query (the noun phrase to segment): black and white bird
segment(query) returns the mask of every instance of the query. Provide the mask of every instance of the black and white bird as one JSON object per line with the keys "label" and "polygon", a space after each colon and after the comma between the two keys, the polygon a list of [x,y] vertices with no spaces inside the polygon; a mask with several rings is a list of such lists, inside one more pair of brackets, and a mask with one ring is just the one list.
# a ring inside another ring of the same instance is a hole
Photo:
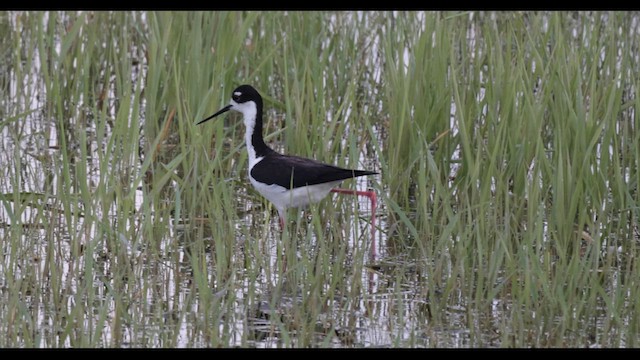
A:
{"label": "black and white bird", "polygon": [[367,175],[379,174],[374,171],[345,169],[306,158],[281,154],[273,150],[263,140],[263,99],[256,89],[249,85],[242,85],[233,90],[230,103],[211,116],[198,122],[197,126],[230,110],[242,113],[246,129],[245,138],[248,153],[249,177],[251,183],[257,191],[273,203],[279,214],[281,227],[284,227],[287,209],[294,207],[303,207],[321,200],[331,192],[365,196],[371,200],[372,206],[372,214],[371,233],[374,238],[376,195],[375,191],[358,191],[334,188],[346,179]]}

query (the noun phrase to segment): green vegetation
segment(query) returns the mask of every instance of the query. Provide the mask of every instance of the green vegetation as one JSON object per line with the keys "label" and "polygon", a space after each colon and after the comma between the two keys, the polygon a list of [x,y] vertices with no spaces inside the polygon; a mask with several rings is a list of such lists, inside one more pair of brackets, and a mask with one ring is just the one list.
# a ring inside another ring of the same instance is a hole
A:
{"label": "green vegetation", "polygon": [[[637,128],[640,20],[636,13],[439,12],[3,12],[0,21],[0,347],[586,347],[636,347],[640,345],[640,236],[638,228],[639,132]],[[265,97],[265,135],[275,149],[344,166],[379,170],[381,175],[358,181],[358,187],[372,187],[379,193],[378,259],[369,261],[368,203],[338,195],[297,214],[281,234],[275,210],[251,188],[246,176],[247,155],[243,147],[243,127],[236,113],[197,127],[195,123],[226,103],[233,88],[242,83],[252,84]]]}

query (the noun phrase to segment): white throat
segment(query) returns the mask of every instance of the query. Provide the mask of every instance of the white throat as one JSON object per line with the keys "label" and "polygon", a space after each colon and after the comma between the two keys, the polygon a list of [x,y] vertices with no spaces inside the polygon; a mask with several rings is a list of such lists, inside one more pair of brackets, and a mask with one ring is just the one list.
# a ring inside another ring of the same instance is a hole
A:
{"label": "white throat", "polygon": [[252,137],[256,121],[257,112],[257,108],[255,102],[251,101],[239,104],[232,100],[231,101],[232,109],[239,112],[243,113],[243,119],[245,127],[245,141],[248,153],[249,163],[249,171],[257,163],[263,158],[256,158],[256,152],[252,144]]}

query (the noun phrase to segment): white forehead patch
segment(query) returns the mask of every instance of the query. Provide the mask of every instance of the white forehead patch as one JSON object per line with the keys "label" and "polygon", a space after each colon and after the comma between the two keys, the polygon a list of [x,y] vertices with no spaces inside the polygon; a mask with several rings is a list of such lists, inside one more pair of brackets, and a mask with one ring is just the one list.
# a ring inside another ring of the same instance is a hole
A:
{"label": "white forehead patch", "polygon": [[238,91],[233,93],[235,94],[233,95],[237,96],[240,96],[242,93]]}

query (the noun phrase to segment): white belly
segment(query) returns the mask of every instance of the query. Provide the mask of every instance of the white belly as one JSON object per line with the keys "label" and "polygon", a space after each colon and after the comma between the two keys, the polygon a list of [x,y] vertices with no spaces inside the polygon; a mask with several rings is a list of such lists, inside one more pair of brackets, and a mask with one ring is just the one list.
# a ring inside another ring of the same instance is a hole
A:
{"label": "white belly", "polygon": [[303,207],[321,200],[328,195],[333,188],[342,182],[342,180],[297,188],[290,190],[276,184],[268,185],[261,183],[250,177],[250,180],[255,189],[272,203],[281,214],[286,209],[292,207]]}

